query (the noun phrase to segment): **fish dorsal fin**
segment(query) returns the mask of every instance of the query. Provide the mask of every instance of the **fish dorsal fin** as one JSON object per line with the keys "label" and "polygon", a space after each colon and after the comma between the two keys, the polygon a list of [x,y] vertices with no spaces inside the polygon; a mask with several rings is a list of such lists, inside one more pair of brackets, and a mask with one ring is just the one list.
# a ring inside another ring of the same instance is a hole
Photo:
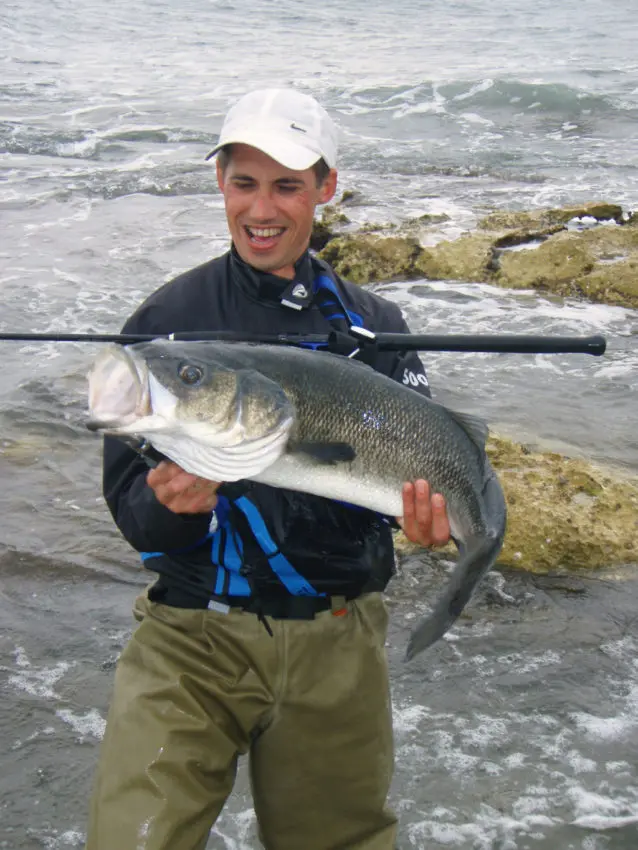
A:
{"label": "fish dorsal fin", "polygon": [[448,413],[455,422],[461,427],[476,446],[484,453],[485,447],[489,431],[487,423],[482,419],[473,415],[447,409]]}

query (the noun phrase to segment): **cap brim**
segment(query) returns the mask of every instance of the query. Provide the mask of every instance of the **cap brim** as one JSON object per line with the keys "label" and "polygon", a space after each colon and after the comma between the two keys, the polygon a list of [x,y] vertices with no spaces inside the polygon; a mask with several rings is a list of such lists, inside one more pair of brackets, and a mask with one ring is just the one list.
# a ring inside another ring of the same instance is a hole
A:
{"label": "cap brim", "polygon": [[282,136],[267,132],[261,132],[251,129],[234,132],[220,138],[219,142],[207,155],[205,159],[208,160],[215,156],[224,146],[231,144],[244,144],[258,149],[285,167],[294,170],[303,171],[314,165],[322,156],[320,152],[312,151],[308,147],[297,144]]}

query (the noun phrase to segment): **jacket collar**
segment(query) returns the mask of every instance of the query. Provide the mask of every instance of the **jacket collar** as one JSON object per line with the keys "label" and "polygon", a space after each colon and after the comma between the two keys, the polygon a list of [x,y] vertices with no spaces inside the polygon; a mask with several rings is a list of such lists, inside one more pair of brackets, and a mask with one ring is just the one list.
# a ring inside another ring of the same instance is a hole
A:
{"label": "jacket collar", "polygon": [[306,250],[295,265],[295,276],[294,281],[271,274],[259,271],[246,263],[239,255],[233,245],[230,252],[230,259],[232,283],[239,286],[246,294],[261,301],[279,302],[287,289],[294,283],[302,283],[310,293],[313,289],[314,272],[310,255]]}

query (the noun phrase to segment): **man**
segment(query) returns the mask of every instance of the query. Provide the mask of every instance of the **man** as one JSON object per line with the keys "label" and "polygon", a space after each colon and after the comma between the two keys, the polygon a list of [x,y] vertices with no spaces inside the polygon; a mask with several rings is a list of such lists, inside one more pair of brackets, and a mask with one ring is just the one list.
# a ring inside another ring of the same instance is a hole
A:
{"label": "man", "polygon": [[[248,482],[230,486],[198,478],[165,459],[150,472],[141,457],[121,443],[105,440],[103,491],[118,527],[159,578],[135,604],[139,626],[120,658],[93,800],[87,847],[91,850],[201,850],[234,783],[238,754],[249,752],[254,803],[262,841],[269,850],[394,850],[395,819],[385,806],[392,770],[392,730],[385,650],[386,614],[380,594],[394,570],[390,519],[341,503]],[[232,330],[247,333],[326,333],[358,325],[373,331],[408,332],[398,307],[343,281],[308,252],[315,207],[333,199],[337,182],[335,125],[314,99],[293,90],[263,90],[246,95],[228,112],[214,156],[233,246],[226,254],[176,278],[149,297],[125,325],[125,332],[162,333],[177,331]],[[421,481],[405,483],[402,525],[409,538],[426,546],[446,543],[450,533],[443,498]],[[376,355],[373,367],[428,394],[426,378],[417,355],[393,352]]]}

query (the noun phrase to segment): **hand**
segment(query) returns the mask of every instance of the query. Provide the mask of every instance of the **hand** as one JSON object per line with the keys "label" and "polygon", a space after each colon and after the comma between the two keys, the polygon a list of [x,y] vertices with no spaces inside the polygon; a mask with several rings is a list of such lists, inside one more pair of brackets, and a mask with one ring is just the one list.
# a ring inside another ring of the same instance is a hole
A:
{"label": "hand", "polygon": [[150,470],[147,476],[147,484],[153,491],[158,501],[174,513],[179,514],[189,514],[210,513],[215,509],[218,500],[217,491],[222,482],[215,482],[188,473],[175,463],[168,461],[161,461],[154,469]]}
{"label": "hand", "polygon": [[403,486],[403,517],[398,517],[397,521],[410,541],[426,547],[443,546],[450,540],[450,527],[443,495],[436,493],[431,495],[428,482],[420,479],[412,483],[407,481]]}

